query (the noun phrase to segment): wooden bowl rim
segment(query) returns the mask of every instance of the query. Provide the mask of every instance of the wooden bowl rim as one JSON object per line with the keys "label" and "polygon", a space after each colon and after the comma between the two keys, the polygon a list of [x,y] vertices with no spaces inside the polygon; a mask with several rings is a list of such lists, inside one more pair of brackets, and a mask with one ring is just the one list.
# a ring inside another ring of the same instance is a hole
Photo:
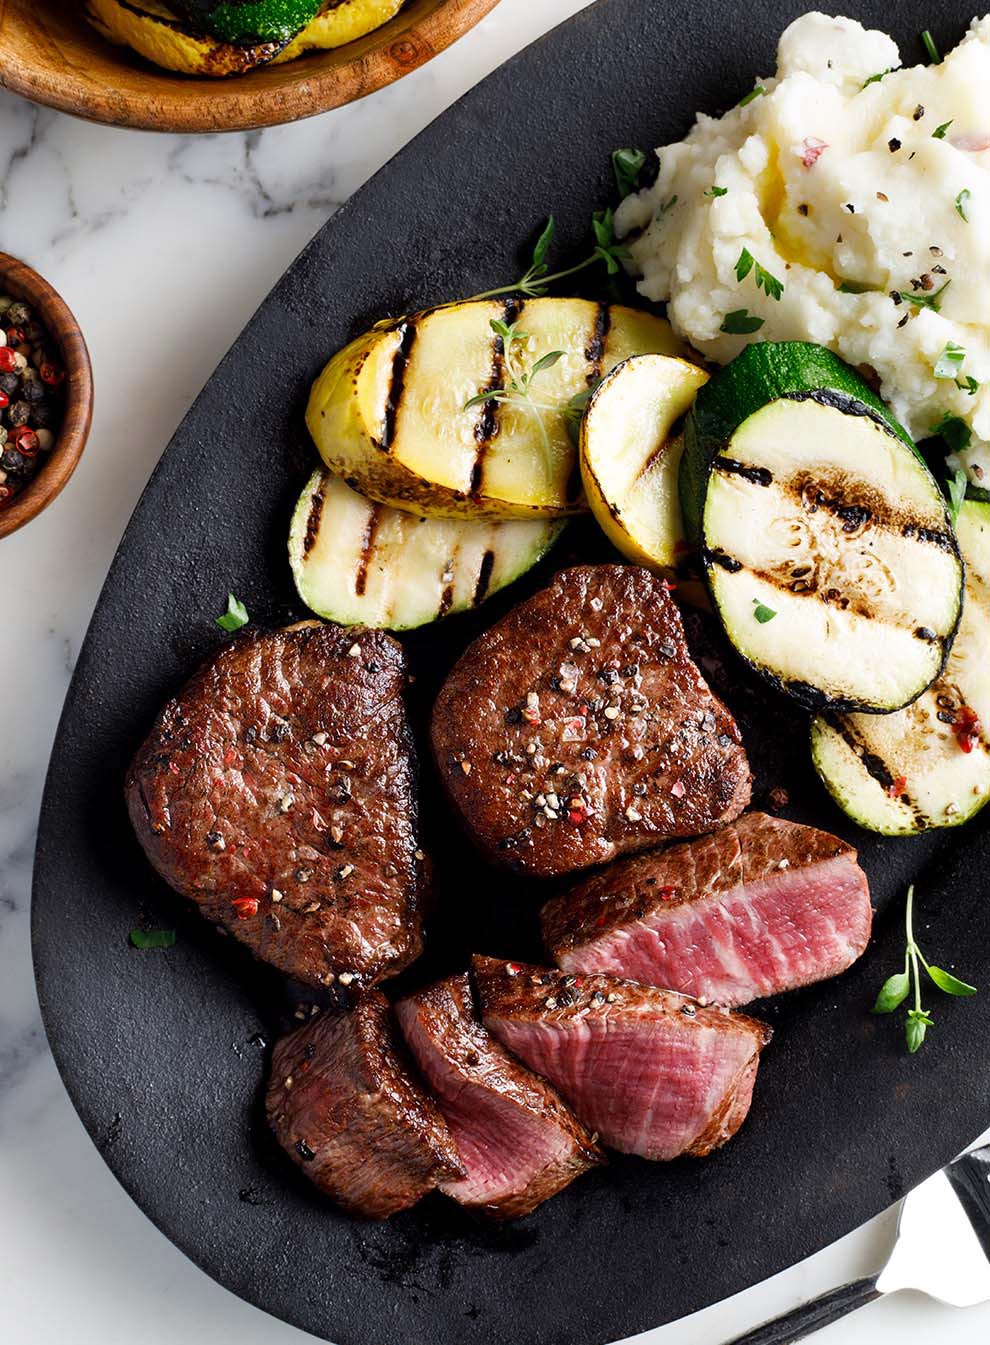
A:
{"label": "wooden bowl rim", "polygon": [[0,538],[13,533],[43,511],[61,492],[76,469],[88,437],[93,410],[93,384],[90,357],[79,325],[69,307],[54,288],[36,271],[18,258],[0,251],[0,285],[10,293],[33,305],[59,347],[66,371],[66,394],[63,418],[56,441],[38,473],[8,505],[0,508]]}
{"label": "wooden bowl rim", "polygon": [[[0,85],[37,103],[98,123],[134,129],[186,134],[255,130],[301,120],[350,103],[393,83],[445,50],[494,9],[500,0],[440,0],[418,18],[413,5],[401,11],[380,28],[351,43],[326,52],[308,53],[288,63],[222,79],[203,79],[160,70],[128,50],[107,44],[109,51],[120,50],[124,60],[140,62],[148,88],[142,93],[105,84],[95,90],[90,82],[62,70],[28,65],[9,49],[0,72]],[[245,81],[265,77],[264,87],[245,86]],[[354,56],[342,62],[338,56],[354,47]],[[90,28],[81,12],[78,21]],[[0,22],[5,5],[0,1]]]}

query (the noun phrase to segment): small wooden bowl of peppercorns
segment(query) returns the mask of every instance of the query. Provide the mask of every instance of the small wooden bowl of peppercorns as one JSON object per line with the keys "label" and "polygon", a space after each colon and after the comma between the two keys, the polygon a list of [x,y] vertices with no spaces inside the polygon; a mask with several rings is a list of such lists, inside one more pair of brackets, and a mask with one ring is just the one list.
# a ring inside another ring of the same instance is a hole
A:
{"label": "small wooden bowl of peppercorns", "polygon": [[0,538],[14,532],[43,510],[62,491],[80,459],[90,427],[93,397],[92,374],[87,348],[76,320],[60,296],[38,273],[20,261],[0,251]]}

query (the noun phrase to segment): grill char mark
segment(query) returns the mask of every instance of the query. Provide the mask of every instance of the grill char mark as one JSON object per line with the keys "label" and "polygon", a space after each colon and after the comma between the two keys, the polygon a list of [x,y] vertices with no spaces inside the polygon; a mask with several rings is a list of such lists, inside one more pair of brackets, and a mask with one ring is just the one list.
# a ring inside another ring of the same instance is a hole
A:
{"label": "grill char mark", "polygon": [[355,578],[355,591],[358,596],[363,596],[366,590],[369,563],[374,549],[377,532],[381,518],[382,508],[381,504],[375,503],[372,507],[367,522],[359,556],[357,572]]}
{"label": "grill char mark", "polygon": [[390,452],[394,444],[397,426],[397,421],[403,395],[408,364],[416,337],[417,329],[415,323],[405,323],[399,328],[400,340],[394,355],[386,401],[383,431],[380,447],[383,451]]}
{"label": "grill char mark", "polygon": [[476,607],[481,604],[487,595],[495,560],[495,553],[489,549],[484,554],[480,568],[473,599],[473,603]]}
{"label": "grill char mark", "polygon": [[[480,495],[483,481],[485,460],[492,443],[499,433],[498,402],[491,400],[483,404],[480,416],[474,428],[474,437],[477,444],[475,461],[472,468],[469,492],[472,496]],[[491,375],[486,390],[493,391],[503,387],[506,370],[504,343],[502,337],[493,334]],[[508,298],[503,305],[502,321],[507,325],[511,325],[519,319],[525,305],[523,300]]]}
{"label": "grill char mark", "polygon": [[325,490],[322,484],[312,496],[303,543],[303,556],[308,556],[314,545],[318,534],[325,501]]}
{"label": "grill char mark", "polygon": [[[837,732],[860,762],[866,771],[886,792],[897,782],[886,762],[877,754],[869,750],[857,734],[845,716],[837,715],[826,715],[826,722]],[[930,820],[924,812],[905,789],[898,797],[911,811],[916,823],[922,828],[928,827]]]}

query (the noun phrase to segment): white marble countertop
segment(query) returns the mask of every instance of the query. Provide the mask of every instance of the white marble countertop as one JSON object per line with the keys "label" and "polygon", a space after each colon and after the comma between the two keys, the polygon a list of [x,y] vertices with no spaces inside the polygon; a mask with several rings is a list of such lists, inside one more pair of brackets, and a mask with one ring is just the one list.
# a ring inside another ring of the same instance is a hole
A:
{"label": "white marble countertop", "polygon": [[[90,443],[76,478],[46,514],[0,545],[3,587],[0,656],[0,1337],[7,1345],[121,1345],[236,1340],[242,1345],[301,1345],[309,1337],[258,1312],[209,1280],[156,1231],[113,1180],[72,1110],[46,1046],[34,992],[29,943],[29,887],[37,811],[57,717],[85,628],[121,532],[162,449],[207,377],[277,277],[331,212],[420,128],[510,54],[584,5],[583,0],[505,0],[479,28],[426,68],[359,104],[292,126],[254,134],[191,138],[126,133],[87,125],[0,94],[0,246],[34,264],[64,294],[87,334],[96,374],[97,404]],[[640,1339],[655,1345],[716,1345],[777,1311],[877,1268],[892,1238],[894,1214],[890,1211],[865,1229],[762,1286]],[[955,1313],[911,1295],[874,1304],[824,1334],[830,1345],[893,1345],[952,1336],[956,1345],[985,1345],[990,1336],[990,1307]]]}

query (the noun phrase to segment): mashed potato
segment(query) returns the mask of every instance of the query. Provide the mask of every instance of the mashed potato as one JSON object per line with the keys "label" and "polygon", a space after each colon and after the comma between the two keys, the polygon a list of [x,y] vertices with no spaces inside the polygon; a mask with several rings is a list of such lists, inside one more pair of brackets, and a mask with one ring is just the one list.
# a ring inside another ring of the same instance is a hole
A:
{"label": "mashed potato", "polygon": [[[851,20],[810,13],[794,22],[779,39],[777,76],[757,81],[757,94],[719,118],[700,115],[684,141],[659,149],[660,171],[654,187],[627,199],[617,214],[618,232],[630,238],[631,265],[646,298],[669,302],[669,315],[678,332],[709,358],[726,363],[749,341],[799,339],[826,345],[854,366],[871,366],[880,378],[882,396],[917,440],[948,416],[962,419],[972,438],[962,458],[974,483],[990,485],[990,16],[974,21],[967,36],[940,64],[902,69],[894,41]],[[968,436],[956,424],[956,444]]]}

